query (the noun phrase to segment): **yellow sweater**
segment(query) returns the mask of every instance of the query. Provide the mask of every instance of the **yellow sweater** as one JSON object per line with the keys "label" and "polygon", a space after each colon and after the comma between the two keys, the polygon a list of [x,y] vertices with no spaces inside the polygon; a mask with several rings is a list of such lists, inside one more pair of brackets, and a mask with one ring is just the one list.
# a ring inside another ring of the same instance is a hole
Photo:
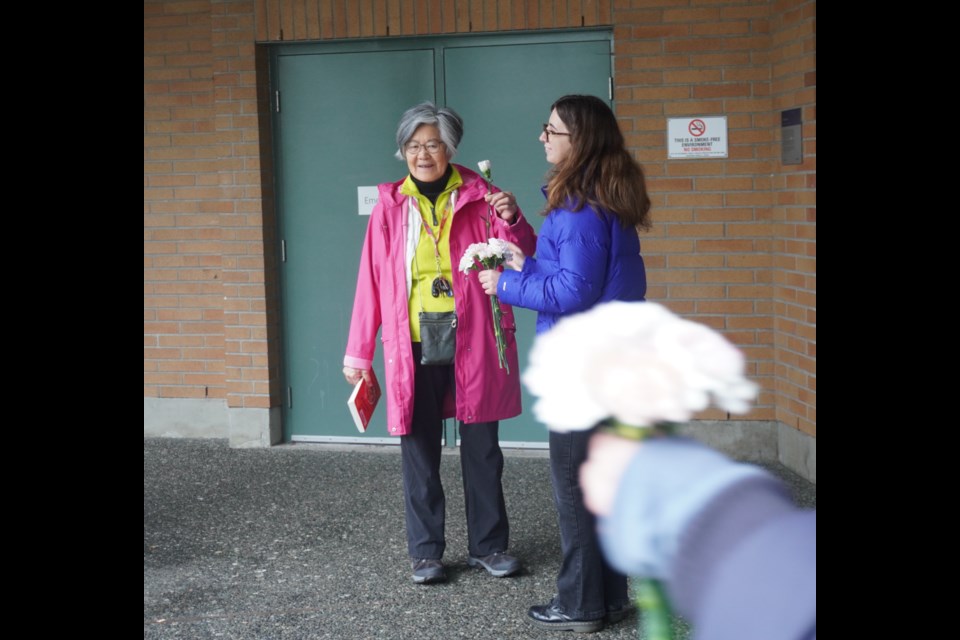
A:
{"label": "yellow sweater", "polygon": [[[441,312],[454,310],[454,298],[444,295],[434,298],[431,292],[433,282],[438,276],[438,262],[435,251],[439,249],[439,276],[452,283],[453,272],[449,244],[449,233],[454,215],[451,199],[452,192],[462,185],[462,179],[455,166],[444,190],[438,197],[435,205],[426,197],[421,194],[410,176],[406,178],[400,189],[401,194],[412,197],[416,199],[422,222],[418,244],[411,266],[412,280],[411,294],[409,300],[410,329],[413,342],[420,342],[419,311]],[[423,225],[429,225],[438,243],[435,249],[434,241]],[[436,214],[438,225],[433,225],[433,210]]]}

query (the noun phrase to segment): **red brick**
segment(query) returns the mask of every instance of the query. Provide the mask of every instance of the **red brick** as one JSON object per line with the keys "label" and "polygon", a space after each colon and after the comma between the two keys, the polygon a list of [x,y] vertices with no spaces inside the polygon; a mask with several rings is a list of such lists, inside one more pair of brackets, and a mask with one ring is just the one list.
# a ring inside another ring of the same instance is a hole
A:
{"label": "red brick", "polygon": [[668,70],[663,73],[663,79],[664,83],[671,84],[683,83],[684,84],[692,84],[718,82],[723,79],[724,72],[720,69],[683,69],[681,70]]}
{"label": "red brick", "polygon": [[698,271],[696,279],[697,283],[753,283],[755,279],[753,272],[746,270],[733,270],[727,269],[723,270]]}
{"label": "red brick", "polygon": [[707,255],[696,254],[692,255],[671,255],[668,257],[667,264],[669,268],[695,268],[702,269],[719,268],[725,265],[725,257],[718,255]]}
{"label": "red brick", "polygon": [[690,25],[690,31],[691,35],[740,35],[753,32],[750,22],[743,20],[739,21],[720,21],[708,23],[695,23]]}

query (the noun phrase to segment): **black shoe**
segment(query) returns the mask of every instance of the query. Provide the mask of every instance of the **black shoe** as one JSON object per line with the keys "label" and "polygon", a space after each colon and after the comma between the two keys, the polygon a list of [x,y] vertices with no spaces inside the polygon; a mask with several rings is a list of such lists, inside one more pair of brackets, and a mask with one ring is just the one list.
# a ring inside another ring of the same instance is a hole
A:
{"label": "black shoe", "polygon": [[558,608],[554,601],[546,605],[539,605],[531,607],[528,612],[528,622],[539,628],[557,631],[571,631],[581,633],[592,633],[602,630],[604,625],[604,619],[586,620],[577,620],[569,617]]}
{"label": "black shoe", "polygon": [[614,624],[620,622],[629,615],[630,615],[634,608],[633,604],[628,602],[619,607],[609,608],[608,606],[606,614],[605,621],[610,624]]}
{"label": "black shoe", "polygon": [[482,557],[468,556],[467,562],[470,567],[475,567],[479,566],[483,568],[491,575],[495,577],[504,577],[513,575],[517,573],[521,570],[521,563],[514,557],[509,555],[504,552],[498,552]]}
{"label": "black shoe", "polygon": [[412,559],[412,565],[413,573],[412,578],[413,582],[419,584],[428,584],[446,581],[446,574],[442,562],[438,559]]}

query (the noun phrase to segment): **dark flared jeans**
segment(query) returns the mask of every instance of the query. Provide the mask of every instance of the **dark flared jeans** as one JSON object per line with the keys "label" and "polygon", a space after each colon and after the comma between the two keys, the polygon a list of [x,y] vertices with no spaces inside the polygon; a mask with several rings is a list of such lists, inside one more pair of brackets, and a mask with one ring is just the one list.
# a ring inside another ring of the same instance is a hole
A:
{"label": "dark flared jeans", "polygon": [[[442,409],[445,395],[455,389],[454,366],[420,365],[420,343],[414,343],[415,373],[414,413],[411,434],[401,437],[401,448],[408,550],[411,558],[442,558],[445,550],[445,497],[440,475],[443,427]],[[499,422],[460,424],[460,457],[464,488],[469,554],[478,557],[507,550],[509,541],[509,526],[502,486],[504,460],[498,437]]]}
{"label": "dark flared jeans", "polygon": [[603,618],[608,610],[621,608],[629,602],[626,576],[612,569],[604,559],[596,530],[596,518],[585,506],[579,480],[579,469],[587,456],[587,445],[592,432],[555,433],[551,431],[549,435],[551,474],[560,531],[562,562],[557,580],[556,603],[563,612],[574,619],[587,620]]}

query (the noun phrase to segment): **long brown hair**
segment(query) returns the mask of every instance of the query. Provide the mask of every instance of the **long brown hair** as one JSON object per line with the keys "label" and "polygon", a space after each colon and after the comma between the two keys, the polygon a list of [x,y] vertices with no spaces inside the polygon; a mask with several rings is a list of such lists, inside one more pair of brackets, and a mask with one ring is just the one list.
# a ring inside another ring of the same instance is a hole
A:
{"label": "long brown hair", "polygon": [[649,229],[651,225],[650,211],[651,203],[647,192],[643,170],[626,149],[624,138],[612,110],[602,99],[588,95],[567,95],[558,99],[551,107],[551,112],[555,109],[570,134],[571,151],[567,158],[556,164],[547,176],[547,203],[544,215],[555,209],[566,207],[577,211],[588,205],[606,210],[617,216],[625,228]]}

